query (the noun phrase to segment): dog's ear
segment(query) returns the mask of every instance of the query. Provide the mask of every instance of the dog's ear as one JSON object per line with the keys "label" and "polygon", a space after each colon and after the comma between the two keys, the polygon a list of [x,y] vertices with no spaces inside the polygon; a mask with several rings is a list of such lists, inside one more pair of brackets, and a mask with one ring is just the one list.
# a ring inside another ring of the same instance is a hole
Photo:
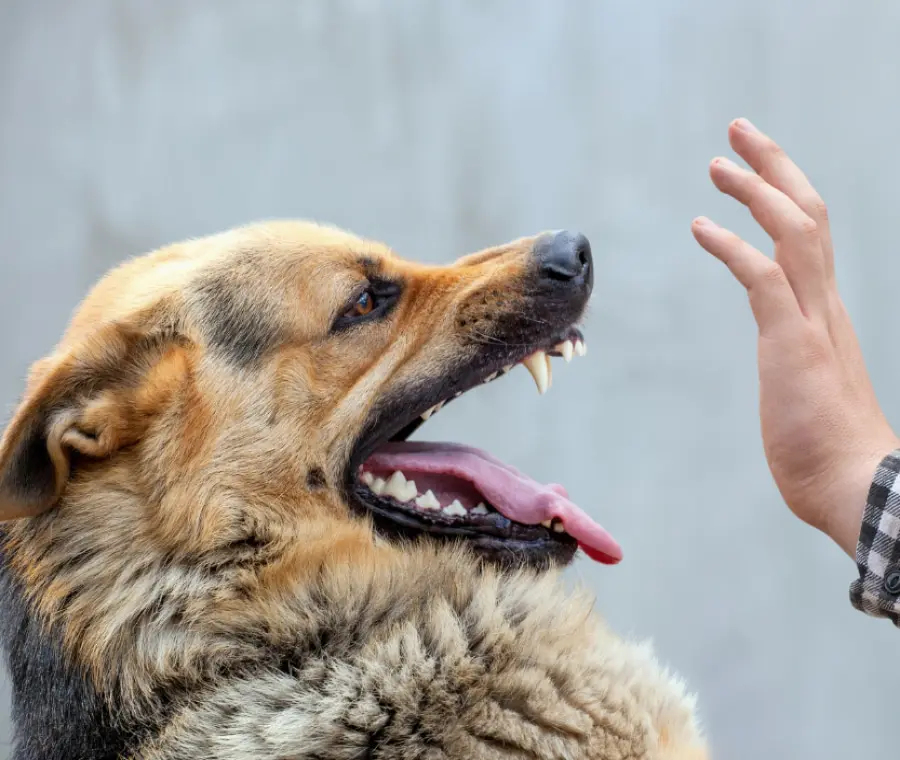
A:
{"label": "dog's ear", "polygon": [[73,454],[97,459],[108,457],[123,446],[134,442],[137,431],[135,421],[143,416],[136,404],[136,394],[143,380],[164,351],[165,341],[129,330],[115,324],[106,324],[76,344],[40,361],[34,366],[25,396],[0,440],[0,521],[38,515],[56,505],[68,482]]}

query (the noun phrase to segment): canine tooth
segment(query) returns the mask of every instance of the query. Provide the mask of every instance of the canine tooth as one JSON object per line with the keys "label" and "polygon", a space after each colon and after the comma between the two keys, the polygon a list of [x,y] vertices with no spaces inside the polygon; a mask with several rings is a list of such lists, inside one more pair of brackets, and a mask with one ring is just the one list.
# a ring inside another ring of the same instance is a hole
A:
{"label": "canine tooth", "polygon": [[461,391],[454,393],[454,398],[460,397],[462,395],[462,391]]}
{"label": "canine tooth", "polygon": [[513,368],[516,365],[506,365],[502,368],[502,372],[505,374],[509,373]]}
{"label": "canine tooth", "polygon": [[575,355],[581,357],[585,356],[587,351],[585,343],[579,338],[574,345],[574,351]]}
{"label": "canine tooth", "polygon": [[543,527],[547,528],[551,528],[552,521],[551,520],[547,520],[540,523]]}
{"label": "canine tooth", "polygon": [[544,351],[538,351],[522,361],[522,363],[531,374],[537,386],[539,393],[543,394],[549,389],[551,381],[550,371],[549,358]]}
{"label": "canine tooth", "polygon": [[370,486],[370,488],[374,493],[378,495],[382,495],[385,489],[386,483],[382,478],[376,478]]}
{"label": "canine tooth", "polygon": [[430,416],[437,412],[441,409],[445,402],[441,401],[422,414],[421,416],[423,420],[427,420]]}
{"label": "canine tooth", "polygon": [[498,373],[499,372],[494,372],[485,378],[483,382],[485,383],[489,382],[493,380],[497,377]]}
{"label": "canine tooth", "polygon": [[562,522],[554,522],[552,527],[555,532],[560,533],[566,532],[564,526]]}
{"label": "canine tooth", "polygon": [[560,345],[560,349],[563,357],[567,363],[571,361],[573,357],[574,351],[574,346],[571,340],[567,340]]}
{"label": "canine tooth", "polygon": [[430,489],[424,494],[415,499],[415,504],[419,507],[425,509],[440,509],[440,503]]}
{"label": "canine tooth", "polygon": [[370,472],[363,472],[360,477],[361,482],[367,486],[371,486],[374,481],[374,475]]}
{"label": "canine tooth", "polygon": [[453,516],[463,516],[467,515],[467,511],[456,498],[449,506],[443,508],[442,513]]}
{"label": "canine tooth", "polygon": [[480,503],[473,507],[470,511],[469,509],[470,514],[477,515],[484,515],[488,514],[488,509],[484,503]]}

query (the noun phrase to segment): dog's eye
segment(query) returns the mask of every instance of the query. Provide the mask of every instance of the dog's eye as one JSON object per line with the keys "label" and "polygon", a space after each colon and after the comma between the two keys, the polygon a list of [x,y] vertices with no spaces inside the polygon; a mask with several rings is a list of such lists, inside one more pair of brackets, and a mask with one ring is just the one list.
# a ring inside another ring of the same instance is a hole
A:
{"label": "dog's eye", "polygon": [[345,318],[361,317],[371,313],[376,304],[376,299],[374,295],[370,290],[365,290],[358,298],[354,304],[344,315]]}
{"label": "dog's eye", "polygon": [[354,295],[334,324],[333,329],[340,330],[362,322],[379,319],[387,315],[398,300],[400,293],[400,287],[397,283],[379,280],[373,280]]}

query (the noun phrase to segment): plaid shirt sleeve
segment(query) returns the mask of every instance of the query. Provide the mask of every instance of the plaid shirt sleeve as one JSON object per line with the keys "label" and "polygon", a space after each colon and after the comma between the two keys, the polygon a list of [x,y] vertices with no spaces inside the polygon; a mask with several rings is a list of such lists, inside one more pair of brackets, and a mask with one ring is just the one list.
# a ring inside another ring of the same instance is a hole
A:
{"label": "plaid shirt sleeve", "polygon": [[857,564],[860,578],[853,582],[850,589],[850,598],[853,606],[864,613],[877,617],[886,617],[900,628],[900,448],[883,459],[875,473],[869,492],[857,548]]}

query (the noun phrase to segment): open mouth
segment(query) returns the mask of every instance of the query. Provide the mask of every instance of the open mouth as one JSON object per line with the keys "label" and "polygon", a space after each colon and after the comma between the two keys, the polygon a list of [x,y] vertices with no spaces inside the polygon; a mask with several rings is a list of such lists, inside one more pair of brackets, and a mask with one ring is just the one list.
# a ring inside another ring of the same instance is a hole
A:
{"label": "open mouth", "polygon": [[552,384],[551,356],[569,361],[587,353],[583,335],[576,327],[569,327],[538,347],[508,348],[499,356],[483,358],[440,383],[440,388],[431,388],[376,411],[371,429],[361,437],[350,463],[348,482],[351,500],[371,513],[378,531],[393,538],[415,538],[425,534],[440,539],[465,541],[480,555],[503,564],[540,566],[570,563],[579,547],[593,560],[615,565],[623,556],[619,545],[605,530],[569,499],[566,491],[560,484],[543,485],[481,450],[459,444],[405,440],[440,409],[470,389],[499,379],[520,363],[532,374],[539,393],[544,394]]}

